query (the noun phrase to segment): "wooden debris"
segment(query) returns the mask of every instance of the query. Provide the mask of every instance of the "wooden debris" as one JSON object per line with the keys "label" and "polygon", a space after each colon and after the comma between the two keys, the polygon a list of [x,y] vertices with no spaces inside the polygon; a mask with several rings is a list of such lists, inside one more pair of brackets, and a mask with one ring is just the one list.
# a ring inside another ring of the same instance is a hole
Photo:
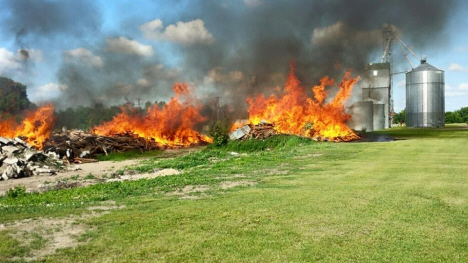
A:
{"label": "wooden debris", "polygon": [[[231,133],[231,139],[245,140],[254,139],[258,139],[262,140],[277,134],[279,133],[274,129],[274,125],[270,123],[264,122],[262,122],[256,125],[248,124],[249,129],[246,129],[245,126],[240,128],[236,130]],[[239,132],[240,129],[243,132]]]}
{"label": "wooden debris", "polygon": [[117,152],[124,152],[134,150],[138,150],[142,152],[162,148],[153,140],[148,140],[129,133],[116,135],[111,137],[97,135],[79,130],[64,130],[66,131],[55,132],[50,135],[49,139],[44,143],[44,152],[55,152],[61,156],[59,157],[66,157],[69,161],[88,162],[89,160],[85,161],[84,158],[91,158],[101,154],[106,154]]}

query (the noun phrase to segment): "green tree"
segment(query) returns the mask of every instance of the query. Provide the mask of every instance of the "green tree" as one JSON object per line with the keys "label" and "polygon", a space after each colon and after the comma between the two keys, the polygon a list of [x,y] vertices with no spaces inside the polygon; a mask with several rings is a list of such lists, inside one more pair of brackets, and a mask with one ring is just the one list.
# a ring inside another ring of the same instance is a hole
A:
{"label": "green tree", "polygon": [[227,144],[228,140],[229,140],[229,136],[231,124],[230,120],[228,118],[224,118],[217,121],[214,121],[210,123],[209,130],[209,134],[213,139],[213,145],[219,147]]}
{"label": "green tree", "polygon": [[459,111],[455,111],[453,112],[446,112],[445,115],[445,122],[450,124],[451,123],[462,123],[463,121],[463,119],[460,115]]}
{"label": "green tree", "polygon": [[394,119],[394,124],[405,123],[406,113],[405,109],[400,112],[401,113],[396,113],[394,116],[393,121]]}
{"label": "green tree", "polygon": [[96,104],[95,107],[86,107],[82,106],[75,108],[69,108],[62,110],[56,112],[57,120],[55,127],[56,129],[60,129],[65,126],[68,129],[77,129],[88,130],[93,127],[103,123],[103,122],[110,121],[115,115],[121,111],[120,107],[114,106],[107,108],[102,105]]}
{"label": "green tree", "polygon": [[460,117],[462,118],[462,122],[467,123],[468,123],[468,107],[462,107],[461,109],[456,112],[458,112]]}
{"label": "green tree", "polygon": [[0,113],[16,114],[21,112],[26,109],[27,109],[31,106],[31,102],[29,100],[27,96],[27,87],[20,83],[15,82],[12,80],[4,77],[0,77]]}

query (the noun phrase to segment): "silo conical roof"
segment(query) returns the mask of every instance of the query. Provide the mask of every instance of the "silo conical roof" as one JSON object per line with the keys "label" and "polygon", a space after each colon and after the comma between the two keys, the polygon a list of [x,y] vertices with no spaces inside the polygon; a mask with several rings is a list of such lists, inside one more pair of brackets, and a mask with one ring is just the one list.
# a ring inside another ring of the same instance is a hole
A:
{"label": "silo conical roof", "polygon": [[430,64],[425,61],[422,61],[420,65],[412,70],[413,71],[444,71]]}

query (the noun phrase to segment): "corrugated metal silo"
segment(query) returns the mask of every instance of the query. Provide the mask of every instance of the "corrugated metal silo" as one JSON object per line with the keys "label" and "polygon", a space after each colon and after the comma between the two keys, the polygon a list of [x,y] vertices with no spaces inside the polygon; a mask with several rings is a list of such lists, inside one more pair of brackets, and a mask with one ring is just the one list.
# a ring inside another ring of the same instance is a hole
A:
{"label": "corrugated metal silo", "polygon": [[386,120],[385,113],[385,104],[379,103],[375,103],[377,104],[373,104],[373,129],[374,131],[378,130],[382,130],[385,129],[385,118]]}
{"label": "corrugated metal silo", "polygon": [[350,113],[353,117],[346,123],[350,128],[354,130],[361,131],[365,130],[369,132],[373,130],[373,101],[358,101],[353,104],[350,109]]}
{"label": "corrugated metal silo", "polygon": [[421,61],[421,65],[406,73],[406,126],[411,127],[441,127],[445,126],[445,94],[444,71],[432,66],[423,59]]}

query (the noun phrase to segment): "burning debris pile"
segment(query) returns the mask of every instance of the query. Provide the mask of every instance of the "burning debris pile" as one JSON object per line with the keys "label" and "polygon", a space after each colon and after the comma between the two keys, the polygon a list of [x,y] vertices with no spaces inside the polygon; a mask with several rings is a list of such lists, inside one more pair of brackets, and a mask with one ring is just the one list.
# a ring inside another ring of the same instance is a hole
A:
{"label": "burning debris pile", "polygon": [[19,125],[12,119],[0,121],[0,135],[9,138],[21,137],[34,148],[56,156],[69,162],[80,162],[94,161],[86,158],[94,157],[99,154],[104,154],[134,150],[145,151],[157,149],[185,147],[193,145],[213,142],[210,137],[202,135],[193,128],[207,119],[200,114],[201,105],[193,94],[189,86],[183,83],[176,83],[173,88],[175,95],[161,110],[156,104],[148,109],[147,114],[142,114],[135,108],[122,108],[122,112],[117,115],[110,121],[93,128],[89,133],[77,130],[56,132],[51,133],[54,122],[54,109],[50,104],[27,114],[24,120]]}
{"label": "burning debris pile", "polygon": [[64,156],[70,162],[80,163],[92,161],[89,157],[95,157],[100,154],[106,154],[117,152],[122,152],[134,150],[138,150],[142,152],[161,148],[161,146],[156,142],[152,140],[147,140],[129,133],[111,137],[107,136],[103,136],[85,132],[80,130],[63,130],[65,131],[52,133],[49,139],[44,143],[44,152],[54,152],[60,156]]}
{"label": "burning debris pile", "polygon": [[[344,103],[349,97],[353,87],[360,78],[351,78],[351,73],[347,72],[339,85],[339,90],[331,102],[326,102],[328,94],[325,90],[326,86],[331,86],[335,84],[334,80],[327,77],[322,78],[320,84],[312,88],[313,98],[307,96],[307,94],[295,74],[295,64],[292,63],[290,73],[284,89],[280,94],[274,94],[267,98],[263,93],[255,97],[247,99],[249,116],[249,127],[255,127],[263,122],[263,126],[267,123],[271,123],[269,127],[278,133],[299,135],[312,138],[318,141],[352,141],[361,138],[344,123],[352,117],[345,110]],[[244,134],[250,134],[250,131]],[[264,136],[257,136],[261,138]]]}
{"label": "burning debris pile", "polygon": [[274,125],[266,122],[260,122],[259,124],[255,125],[249,124],[235,130],[235,131],[231,132],[230,137],[231,140],[239,140],[260,139],[265,139],[274,135],[278,134],[278,132],[274,129]]}
{"label": "burning debris pile", "polygon": [[2,181],[14,178],[26,177],[36,175],[51,175],[55,174],[59,167],[63,165],[61,161],[57,159],[56,155],[47,155],[40,151],[35,150],[23,140],[17,137],[13,139],[9,139],[0,137],[0,173]]}
{"label": "burning debris pile", "polygon": [[25,138],[25,141],[30,145],[39,149],[41,149],[44,142],[48,139],[53,126],[55,121],[54,114],[54,109],[52,105],[48,105],[41,107],[34,111],[27,112],[26,116],[20,124],[17,124],[14,119],[10,119],[2,121],[0,119],[0,136],[11,138],[20,137]]}
{"label": "burning debris pile", "polygon": [[119,137],[129,134],[133,137],[138,137],[157,144],[161,147],[168,148],[186,147],[191,145],[203,143],[212,143],[212,138],[202,135],[194,130],[194,126],[208,120],[199,113],[202,106],[193,94],[191,89],[186,83],[177,83],[172,87],[175,95],[161,110],[156,104],[150,107],[144,116],[134,114],[129,110],[124,109],[123,111],[108,122],[93,128],[93,132],[97,135],[112,137]]}

